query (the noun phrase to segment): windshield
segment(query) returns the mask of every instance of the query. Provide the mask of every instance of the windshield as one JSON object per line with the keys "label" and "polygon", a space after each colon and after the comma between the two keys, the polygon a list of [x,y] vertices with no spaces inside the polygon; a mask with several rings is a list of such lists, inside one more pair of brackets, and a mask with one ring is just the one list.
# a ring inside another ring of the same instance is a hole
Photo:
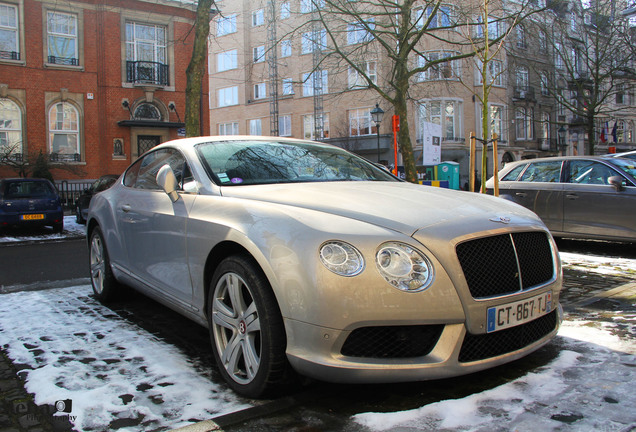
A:
{"label": "windshield", "polygon": [[3,193],[5,199],[19,199],[40,198],[44,198],[54,196],[55,192],[51,186],[47,183],[42,181],[6,181]]}
{"label": "windshield", "polygon": [[338,181],[399,181],[388,172],[357,156],[337,147],[319,144],[302,142],[254,141],[225,141],[202,143],[195,148],[213,176],[213,180],[218,184],[231,186],[255,184]]}
{"label": "windshield", "polygon": [[636,178],[636,162],[635,160],[620,158],[613,158],[612,163],[618,168],[632,176]]}

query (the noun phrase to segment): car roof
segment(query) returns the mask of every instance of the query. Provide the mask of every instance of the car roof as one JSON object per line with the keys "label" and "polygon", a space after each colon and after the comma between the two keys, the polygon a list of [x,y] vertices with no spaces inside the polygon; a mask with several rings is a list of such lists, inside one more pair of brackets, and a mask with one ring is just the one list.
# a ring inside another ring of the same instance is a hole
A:
{"label": "car roof", "polygon": [[612,158],[605,155],[587,155],[582,156],[561,156],[547,157],[528,159],[519,160],[506,163],[506,166],[511,165],[527,164],[527,163],[556,161],[573,160],[588,160],[607,161]]}

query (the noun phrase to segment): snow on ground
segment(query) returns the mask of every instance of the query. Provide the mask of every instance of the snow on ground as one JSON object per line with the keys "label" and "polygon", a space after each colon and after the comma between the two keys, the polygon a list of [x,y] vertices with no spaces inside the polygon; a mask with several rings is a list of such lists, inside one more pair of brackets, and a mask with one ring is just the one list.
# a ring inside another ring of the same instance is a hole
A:
{"label": "snow on ground", "polygon": [[0,305],[0,343],[14,363],[27,365],[26,390],[35,395],[35,403],[54,405],[56,401],[71,400],[74,423],[78,430],[111,430],[110,423],[122,419],[141,419],[139,424],[129,430],[159,430],[184,426],[198,420],[205,420],[220,414],[231,412],[247,407],[233,393],[197,373],[191,363],[177,348],[158,339],[153,335],[121,318],[88,295],[92,292],[88,285],[69,288],[30,292],[20,292],[2,295]]}
{"label": "snow on ground", "polygon": [[563,266],[572,269],[611,275],[616,275],[636,277],[636,259],[620,258],[609,256],[594,256],[574,253],[560,252],[560,256],[562,261]]}
{"label": "snow on ground", "polygon": [[56,240],[71,237],[80,237],[85,235],[85,225],[77,224],[75,216],[64,216],[64,228],[62,233],[53,233],[51,228],[44,228],[32,231],[22,229],[5,231],[0,237],[0,243],[9,243],[27,241]]}

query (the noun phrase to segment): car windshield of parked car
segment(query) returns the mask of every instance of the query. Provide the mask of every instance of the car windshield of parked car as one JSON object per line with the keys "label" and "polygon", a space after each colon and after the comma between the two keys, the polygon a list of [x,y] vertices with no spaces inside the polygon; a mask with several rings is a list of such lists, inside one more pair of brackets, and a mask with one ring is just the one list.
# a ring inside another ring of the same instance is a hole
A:
{"label": "car windshield of parked car", "polygon": [[40,181],[14,181],[14,182],[5,182],[5,189],[3,192],[5,199],[38,198],[43,198],[55,195],[54,191],[48,183]]}
{"label": "car windshield of parked car", "polygon": [[632,176],[636,178],[636,162],[635,160],[619,158],[616,158],[611,161],[616,167]]}
{"label": "car windshield of parked car", "polygon": [[339,148],[333,146],[302,142],[258,141],[235,141],[229,140],[199,144],[196,148],[202,160],[206,163],[209,170],[213,175],[213,179],[217,184],[230,186],[256,184],[339,181],[399,181],[388,172],[359,157]]}

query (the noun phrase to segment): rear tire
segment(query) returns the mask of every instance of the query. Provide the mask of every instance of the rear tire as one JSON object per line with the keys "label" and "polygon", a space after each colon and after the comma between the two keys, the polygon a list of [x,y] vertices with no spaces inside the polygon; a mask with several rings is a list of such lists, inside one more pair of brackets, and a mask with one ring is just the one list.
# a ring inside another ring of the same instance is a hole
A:
{"label": "rear tire", "polygon": [[78,206],[76,206],[76,222],[79,224],[85,224],[86,222],[81,213],[80,207]]}
{"label": "rear tire", "polygon": [[103,235],[99,225],[91,231],[89,246],[89,267],[92,287],[95,296],[101,303],[107,303],[115,298],[118,291],[119,285],[112,272],[110,262]]}
{"label": "rear tire", "polygon": [[221,374],[230,387],[239,394],[251,398],[262,398],[277,394],[287,388],[294,376],[286,356],[286,339],[283,321],[277,302],[267,279],[258,265],[249,257],[238,255],[226,258],[218,267],[212,279],[209,289],[208,320],[214,356]]}
{"label": "rear tire", "polygon": [[61,222],[53,224],[53,232],[55,233],[59,233],[63,232],[63,222]]}

